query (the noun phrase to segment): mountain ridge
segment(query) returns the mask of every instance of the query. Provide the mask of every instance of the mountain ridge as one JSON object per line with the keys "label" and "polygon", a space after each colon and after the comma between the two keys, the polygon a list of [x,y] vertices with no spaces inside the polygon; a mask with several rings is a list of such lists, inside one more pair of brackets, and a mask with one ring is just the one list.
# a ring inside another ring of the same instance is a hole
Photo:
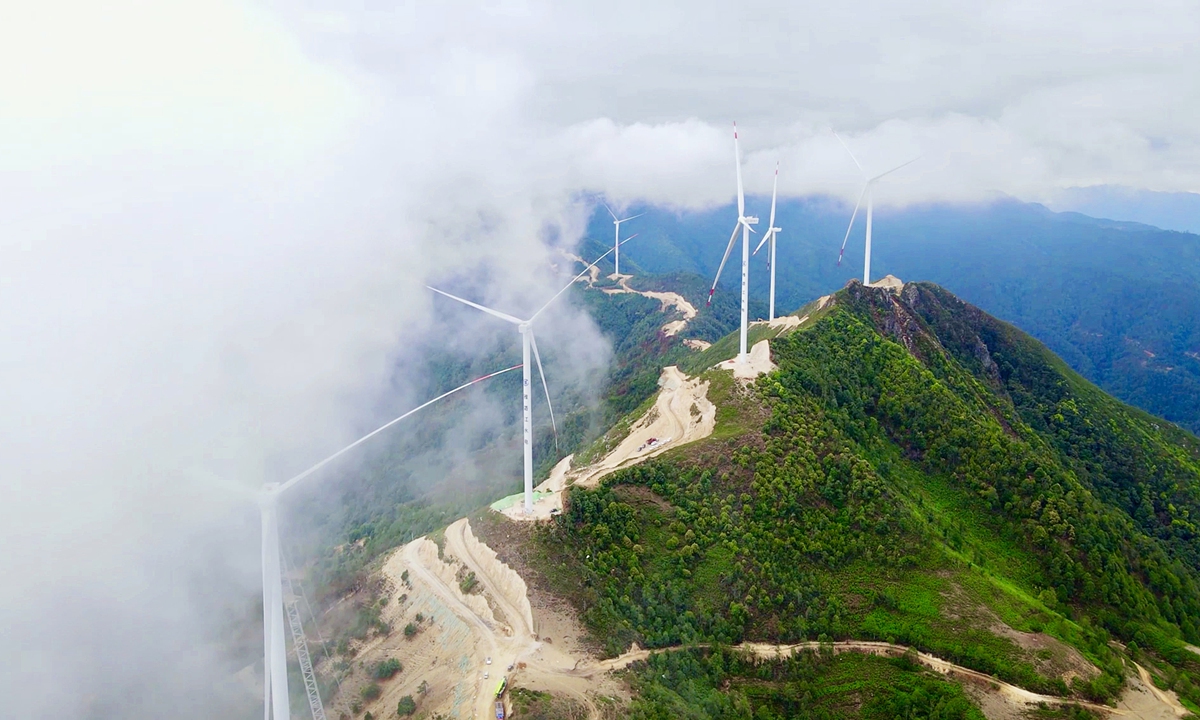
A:
{"label": "mountain ridge", "polygon": [[[1053,211],[1039,205],[1003,200],[985,204],[912,206],[904,209],[877,209],[874,249],[875,271],[936,281],[967,301],[1041,339],[1074,369],[1121,399],[1196,431],[1200,429],[1200,236],[1141,225]],[[808,299],[833,292],[862,274],[862,219],[858,220],[841,267],[836,264],[837,247],[846,231],[851,209],[830,198],[780,200],[776,306],[795,307]],[[698,212],[665,210],[647,205],[645,217],[636,221],[639,236],[624,253],[651,274],[686,272],[712,278],[729,232],[725,220],[735,212],[727,207]],[[765,261],[757,256],[751,260],[751,300],[761,302],[766,296]],[[605,225],[596,214],[588,231],[598,237]],[[730,276],[718,294],[737,280]],[[764,199],[749,198],[751,209]]]}
{"label": "mountain ridge", "polygon": [[[1197,486],[1194,443],[1176,468],[1189,482],[1172,484],[1170,473],[1135,478],[1171,495],[1167,504],[1181,512],[1172,517],[1145,517],[1139,526],[1107,485],[1081,457],[1070,458],[1028,422],[1039,417],[1025,395],[1046,392],[1038,377],[1055,370],[1063,387],[1086,380],[1044,358],[1022,375],[1018,350],[1047,355],[1042,345],[930,284],[909,282],[899,293],[852,284],[835,295],[834,309],[812,327],[781,336],[771,344],[779,369],[746,389],[772,407],[759,436],[752,420],[740,431],[687,447],[613,474],[595,490],[570,489],[563,515],[545,537],[556,549],[542,548],[581,577],[561,588],[593,628],[618,648],[630,642],[666,645],[694,642],[779,641],[823,635],[900,641],[1028,687],[1098,699],[1113,698],[1124,680],[1120,657],[1108,646],[1115,635],[1193,668],[1181,641],[1195,636],[1196,566],[1191,550]],[[970,598],[953,611],[1003,617],[1008,627],[1041,632],[1081,649],[1102,673],[1062,685],[1042,674],[1035,659],[1000,637],[918,613],[920,605],[947,606],[946,594]],[[1072,403],[1117,427],[1155,434],[1154,419],[1117,402],[1064,391],[1042,417]],[[1196,703],[1193,675],[1177,668],[1177,686]],[[1143,460],[1170,461],[1151,446],[1131,467],[1145,469]],[[821,357],[856,378],[837,378],[813,357]],[[779,505],[779,498],[797,492],[808,501]],[[800,618],[788,597],[805,598]],[[803,443],[785,439],[799,427]],[[779,516],[805,529],[802,537]],[[589,559],[570,555],[574,546]]]}

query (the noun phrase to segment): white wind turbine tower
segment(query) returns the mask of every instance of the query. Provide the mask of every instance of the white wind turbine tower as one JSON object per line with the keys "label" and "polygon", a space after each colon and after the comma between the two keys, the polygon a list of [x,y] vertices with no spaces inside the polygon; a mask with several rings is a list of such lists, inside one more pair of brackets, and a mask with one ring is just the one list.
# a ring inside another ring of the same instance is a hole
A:
{"label": "white wind turbine tower", "polygon": [[534,320],[551,304],[597,263],[614,250],[609,250],[590,264],[531,316],[525,320],[494,310],[427,285],[428,289],[459,302],[475,308],[495,317],[517,325],[522,339],[523,371],[523,455],[524,477],[524,512],[528,514],[532,513],[533,501],[532,419],[531,410],[531,382],[530,359],[531,350],[537,364],[544,390],[557,445],[557,432],[550,398],[532,327]]}
{"label": "white wind turbine tower", "polygon": [[863,284],[868,286],[870,283],[873,200],[873,185],[885,176],[894,172],[916,161],[915,158],[873,177],[869,177],[841,137],[835,132],[834,134],[849,154],[863,176],[864,183],[850,221],[839,255],[838,263],[840,266],[845,246],[864,195],[867,200],[867,206]]}
{"label": "white wind turbine tower", "polygon": [[614,275],[619,275],[619,246],[624,242],[619,240],[620,224],[635,219],[644,215],[646,213],[640,213],[636,215],[621,219],[618,219],[614,212],[607,205],[603,205],[613,219],[613,223],[615,227],[614,244],[613,248],[614,256]]}
{"label": "white wind turbine tower", "polygon": [[777,160],[774,178],[771,209],[768,227],[754,253],[755,255],[762,248],[764,243],[770,242],[768,250],[768,266],[770,273],[769,314],[769,321],[773,321],[775,317],[775,284],[776,262],[776,237],[782,228],[774,227],[779,165]]}
{"label": "white wind turbine tower", "polygon": [[259,496],[262,525],[262,557],[264,648],[264,720],[290,720],[284,617],[285,603],[310,707],[314,720],[325,720],[325,713],[321,701],[294,598],[285,597],[278,526],[278,501],[282,494],[335,459],[376,435],[428,406],[480,382],[514,370],[520,366],[514,366],[475,379],[422,404],[387,423],[283,483],[272,483],[265,486]]}
{"label": "white wind turbine tower", "polygon": [[737,183],[738,218],[708,297],[707,305],[711,305],[711,301],[721,274],[733,247],[739,227],[742,231],[741,315],[739,354],[736,362],[742,363],[746,362],[747,352],[748,291],[749,233],[754,231],[750,226],[758,223],[758,218],[744,215],[744,197],[740,165],[740,154],[736,124],[734,122],[735,160]]}

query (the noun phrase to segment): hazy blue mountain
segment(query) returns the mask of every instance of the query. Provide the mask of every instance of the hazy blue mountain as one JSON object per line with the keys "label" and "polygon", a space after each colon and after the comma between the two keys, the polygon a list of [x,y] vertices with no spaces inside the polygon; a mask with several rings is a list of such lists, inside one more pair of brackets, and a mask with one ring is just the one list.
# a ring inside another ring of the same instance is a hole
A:
{"label": "hazy blue mountain", "polygon": [[[873,277],[891,273],[905,280],[934,281],[988,312],[1012,322],[1044,342],[1076,370],[1118,398],[1200,432],[1200,235],[1163,230],[1138,223],[1101,220],[1076,213],[1055,213],[1040,205],[1002,201],[978,205],[933,205],[875,212]],[[781,201],[777,224],[783,228],[778,245],[777,307],[786,312],[815,297],[835,291],[862,273],[863,219],[860,213],[840,268],[836,259],[851,209],[826,197]],[[656,208],[633,208],[648,214],[628,226],[640,235],[623,249],[623,255],[648,273],[689,272],[712,278],[732,230],[735,210],[729,206],[705,212],[677,212]],[[761,301],[767,294],[765,252],[751,260],[752,297]],[[736,245],[718,293],[736,293],[740,247]],[[591,238],[611,238],[611,224],[601,207],[588,227]],[[750,198],[748,211],[766,218],[770,199]]]}
{"label": "hazy blue mountain", "polygon": [[1200,193],[1180,192],[1158,192],[1118,186],[1101,185],[1090,187],[1071,188],[1053,205],[1054,209],[1074,211],[1091,216],[1144,223],[1166,229],[1200,234]]}

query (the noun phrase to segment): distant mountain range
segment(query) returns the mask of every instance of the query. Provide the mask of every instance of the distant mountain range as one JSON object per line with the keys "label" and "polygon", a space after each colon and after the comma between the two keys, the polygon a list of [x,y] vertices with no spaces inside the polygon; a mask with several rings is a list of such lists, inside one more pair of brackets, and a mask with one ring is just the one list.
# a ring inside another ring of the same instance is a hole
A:
{"label": "distant mountain range", "polygon": [[1178,192],[1159,192],[1135,189],[1121,186],[1101,185],[1092,187],[1070,188],[1055,202],[1050,205],[1052,209],[1078,212],[1089,216],[1139,222],[1166,229],[1200,234],[1200,193]]}
{"label": "distant mountain range", "polygon": [[[1200,430],[1200,236],[1133,223],[1097,219],[1076,213],[1056,213],[1036,204],[1004,201],[978,205],[935,205],[875,211],[872,275],[894,274],[905,281],[929,280],[1037,337],[1084,376],[1117,397],[1196,432]],[[827,197],[781,201],[776,224],[783,228],[778,245],[777,306],[785,311],[842,287],[852,278],[861,277],[863,257],[863,216],[856,221],[841,267],[836,261],[851,209]],[[721,259],[737,213],[730,206],[702,212],[677,212],[651,206],[630,209],[647,214],[622,228],[639,235],[623,249],[623,260],[651,274],[692,273],[711,279]],[[751,298],[762,302],[768,293],[764,252],[751,263]],[[612,222],[601,207],[589,224],[589,238],[611,244]],[[736,247],[717,294],[736,295],[740,248]],[[750,198],[748,210],[765,218],[770,199]]]}

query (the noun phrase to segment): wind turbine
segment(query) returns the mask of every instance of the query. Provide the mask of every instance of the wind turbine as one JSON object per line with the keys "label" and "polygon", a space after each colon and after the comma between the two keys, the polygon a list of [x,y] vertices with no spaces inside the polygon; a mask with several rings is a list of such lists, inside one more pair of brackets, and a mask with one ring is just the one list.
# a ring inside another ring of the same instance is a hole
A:
{"label": "wind turbine", "polygon": [[624,241],[619,241],[620,225],[622,223],[642,216],[646,213],[642,213],[622,219],[618,219],[615,213],[605,204],[605,208],[613,218],[613,223],[615,227],[614,242],[614,275],[619,275],[619,247]]}
{"label": "wind turbine", "polygon": [[[278,502],[282,494],[335,459],[381,432],[432,404],[483,381],[514,370],[521,366],[516,365],[475,379],[422,404],[385,424],[285,482],[267,484],[258,497],[262,523],[263,621],[264,637],[264,720],[279,720],[290,720],[288,684],[284,630],[284,579],[281,569],[281,558],[278,525]],[[324,720],[325,714],[318,691],[296,609],[289,606],[289,619],[314,720]]]}
{"label": "wind turbine", "polygon": [[758,218],[744,215],[744,197],[741,173],[737,130],[735,121],[734,128],[735,159],[737,183],[738,218],[708,297],[706,305],[711,305],[711,301],[721,274],[731,252],[739,227],[742,231],[742,264],[741,287],[741,321],[738,363],[746,362],[747,350],[748,291],[749,233],[754,231],[750,226],[758,223]]}
{"label": "wind turbine", "polygon": [[774,226],[779,164],[777,160],[773,185],[772,203],[768,228],[754,251],[755,256],[765,243],[770,242],[768,253],[768,266],[770,274],[769,320],[773,321],[775,317],[775,280],[776,238],[777,233],[782,229]]}
{"label": "wind turbine", "polygon": [[543,311],[602,259],[619,247],[619,243],[613,249],[606,252],[590,264],[531,316],[525,320],[503,313],[429,286],[428,289],[454,300],[516,325],[522,339],[523,371],[523,420],[524,510],[526,514],[532,513],[533,499],[533,482],[531,390],[530,354],[531,350],[537,364],[544,390],[557,445],[557,431],[549,394],[533,331],[532,324]]}
{"label": "wind turbine", "polygon": [[871,258],[873,195],[873,185],[885,176],[894,172],[916,161],[919,158],[915,158],[873,177],[868,177],[866,173],[846,144],[835,131],[835,136],[847,151],[863,176],[864,182],[849,225],[839,254],[838,265],[840,266],[845,246],[864,195],[867,200],[867,207],[863,285],[869,285]]}

